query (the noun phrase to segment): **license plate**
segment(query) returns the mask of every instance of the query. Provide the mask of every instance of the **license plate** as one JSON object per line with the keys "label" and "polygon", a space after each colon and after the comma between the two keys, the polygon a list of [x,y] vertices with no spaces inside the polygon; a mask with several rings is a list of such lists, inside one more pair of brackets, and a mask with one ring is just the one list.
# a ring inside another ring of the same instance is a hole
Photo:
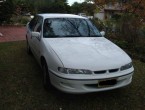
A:
{"label": "license plate", "polygon": [[117,80],[115,79],[108,79],[106,80],[100,80],[98,83],[98,87],[107,87],[115,85],[117,82]]}

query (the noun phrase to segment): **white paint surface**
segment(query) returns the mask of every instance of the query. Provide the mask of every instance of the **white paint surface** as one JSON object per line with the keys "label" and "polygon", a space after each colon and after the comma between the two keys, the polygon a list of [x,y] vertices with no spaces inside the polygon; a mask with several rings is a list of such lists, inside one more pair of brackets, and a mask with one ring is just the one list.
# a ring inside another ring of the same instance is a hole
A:
{"label": "white paint surface", "polygon": [[127,62],[131,62],[131,59],[127,56],[125,52],[121,50],[121,49],[105,38],[104,37],[88,38],[82,37],[84,38],[64,38],[46,39],[46,46],[47,44],[51,45],[52,48],[57,54],[63,63],[66,68],[70,68],[85,69],[92,70],[92,71],[109,69],[112,68],[117,68],[122,66],[123,65],[129,63]]}

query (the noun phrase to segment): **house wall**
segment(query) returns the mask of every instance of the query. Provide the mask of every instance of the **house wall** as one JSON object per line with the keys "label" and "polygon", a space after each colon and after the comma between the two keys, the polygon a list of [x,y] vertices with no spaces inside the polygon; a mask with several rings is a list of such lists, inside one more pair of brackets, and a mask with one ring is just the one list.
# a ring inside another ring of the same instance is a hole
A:
{"label": "house wall", "polygon": [[94,18],[97,18],[101,20],[104,20],[104,15],[105,17],[104,12],[98,12],[100,13],[96,13],[94,14]]}
{"label": "house wall", "polygon": [[94,17],[99,19],[102,20],[108,19],[112,18],[113,15],[118,13],[122,13],[123,9],[122,3],[117,3],[119,2],[115,3],[111,3],[111,2],[107,4],[106,4],[104,8],[105,9],[102,9],[99,13],[95,13],[94,16]]}

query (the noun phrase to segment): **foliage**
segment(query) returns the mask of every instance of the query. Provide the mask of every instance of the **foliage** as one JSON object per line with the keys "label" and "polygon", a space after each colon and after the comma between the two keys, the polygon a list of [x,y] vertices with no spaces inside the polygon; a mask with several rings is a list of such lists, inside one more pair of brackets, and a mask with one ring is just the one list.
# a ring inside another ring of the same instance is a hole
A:
{"label": "foliage", "polygon": [[127,48],[132,50],[137,53],[143,54],[145,50],[144,48],[145,46],[145,30],[144,32],[145,12],[144,6],[145,4],[145,0],[121,0],[118,2],[118,0],[87,0],[85,1],[89,1],[87,2],[92,1],[101,9],[107,4],[112,3],[119,2],[122,7],[123,11],[123,13],[118,16],[116,16],[111,19],[106,20],[104,21],[106,33],[109,38],[111,39],[115,39],[115,41],[120,47],[124,48],[128,47]]}
{"label": "foliage", "polygon": [[[139,39],[138,31],[141,25],[139,21],[141,20],[137,18],[139,17],[137,17],[131,14],[124,14],[121,18],[119,22],[120,26],[120,31],[122,35],[122,37],[123,37],[130,43],[137,43]],[[131,19],[128,19],[129,18]]]}
{"label": "foliage", "polygon": [[121,40],[114,40],[113,38],[113,42],[119,46],[120,47],[124,49],[128,49],[129,43],[128,45],[127,41]]}
{"label": "foliage", "polygon": [[81,5],[81,3],[75,2],[71,7],[71,9],[72,13],[77,14],[82,12]]}
{"label": "foliage", "polygon": [[70,7],[67,3],[60,1],[56,1],[58,2],[44,2],[44,4],[40,4],[42,5],[38,7],[38,12],[41,13],[70,13]]}
{"label": "foliage", "polygon": [[71,6],[72,12],[72,13],[76,14],[81,13],[85,13],[90,16],[93,16],[94,14],[94,12],[96,8],[95,4],[85,2],[81,3],[76,2]]}
{"label": "foliage", "polygon": [[[114,3],[119,1],[117,0],[84,0],[87,2],[92,2],[97,5],[97,7],[101,9],[104,8],[105,5],[109,3]],[[121,1],[122,0],[120,0],[120,1]]]}
{"label": "foliage", "polygon": [[4,24],[13,23],[15,24],[16,22],[19,23],[23,23],[25,24],[27,22],[27,18],[23,17],[21,21],[21,16],[26,14],[28,13],[32,14],[43,13],[70,13],[70,7],[66,2],[66,0],[55,0],[55,2],[52,0],[40,0],[42,1],[38,0],[6,0],[6,2],[2,2],[0,5],[0,17],[1,15],[0,20],[0,24]]}
{"label": "foliage", "polygon": [[17,16],[13,15],[10,20],[10,23],[16,25],[25,25],[30,21],[30,17],[28,16]]}
{"label": "foliage", "polygon": [[96,18],[95,18],[91,20],[95,26],[96,26],[99,31],[105,30],[104,26],[105,28],[105,24],[100,20]]}
{"label": "foliage", "polygon": [[94,10],[96,9],[96,5],[91,3],[83,2],[82,5],[82,10],[84,10],[87,15],[93,16],[94,14]]}
{"label": "foliage", "polygon": [[134,14],[139,17],[141,18],[144,17],[145,13],[143,12],[145,12],[144,8],[145,2],[144,0],[129,0],[128,3],[127,1],[125,5],[124,3],[124,6],[126,13],[130,13]]}
{"label": "foliage", "polygon": [[[6,1],[1,3],[0,8],[1,9],[0,12],[0,17],[1,15],[0,20],[0,24],[4,24],[7,23],[7,24],[11,22],[11,17],[15,16],[17,16],[15,17],[20,16],[26,13],[30,12],[35,13],[34,6],[35,5],[33,5],[31,0],[6,0]],[[24,21],[24,20],[25,19],[21,20]],[[19,22],[18,20],[17,22]]]}
{"label": "foliage", "polygon": [[6,1],[1,3],[0,6],[0,24],[2,24],[4,22],[9,22],[11,17],[14,12],[14,5],[12,0],[8,0]]}
{"label": "foliage", "polygon": [[145,38],[145,25],[144,23],[141,27],[140,31],[139,29],[140,36]]}

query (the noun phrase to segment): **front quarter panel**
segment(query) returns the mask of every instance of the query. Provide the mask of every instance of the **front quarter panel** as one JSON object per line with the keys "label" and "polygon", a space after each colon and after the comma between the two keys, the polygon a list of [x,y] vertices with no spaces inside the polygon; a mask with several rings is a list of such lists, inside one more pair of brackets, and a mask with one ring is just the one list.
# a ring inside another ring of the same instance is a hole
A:
{"label": "front quarter panel", "polygon": [[51,47],[48,42],[45,41],[46,38],[42,38],[42,50],[41,48],[42,52],[40,53],[42,53],[41,57],[42,55],[45,59],[47,63],[48,67],[50,71],[57,71],[58,67],[63,67],[63,64],[57,55],[57,53],[55,53],[55,52]]}

